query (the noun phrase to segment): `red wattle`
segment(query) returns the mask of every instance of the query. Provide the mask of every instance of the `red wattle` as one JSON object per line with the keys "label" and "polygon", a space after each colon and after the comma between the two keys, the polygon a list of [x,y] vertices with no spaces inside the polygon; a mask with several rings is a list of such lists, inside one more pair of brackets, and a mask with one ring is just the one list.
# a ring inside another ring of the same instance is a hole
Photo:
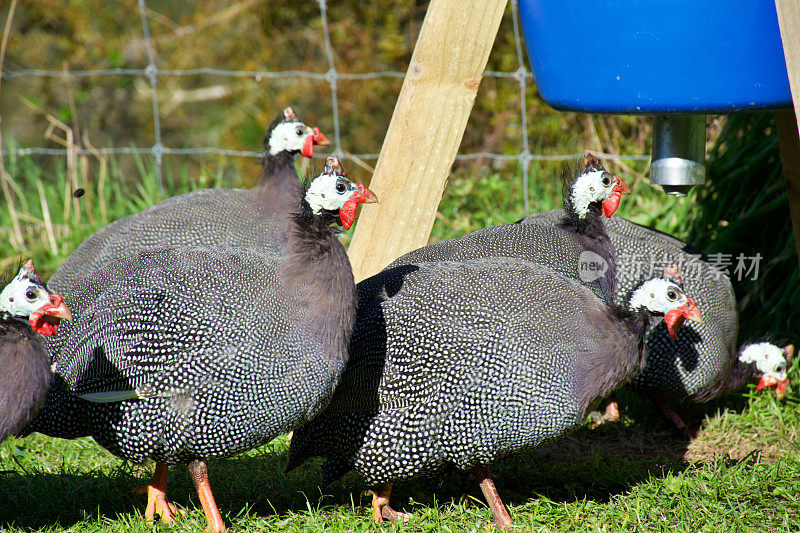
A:
{"label": "red wattle", "polygon": [[763,389],[780,383],[777,379],[771,376],[766,375],[762,375],[758,383],[756,388],[756,392],[757,392]]}
{"label": "red wattle", "polygon": [[30,315],[29,322],[34,332],[41,335],[52,335],[56,334],[60,320],[59,318],[46,315],[40,311],[36,311]]}
{"label": "red wattle", "polygon": [[313,148],[314,140],[312,135],[308,135],[305,139],[303,145],[303,149],[302,147],[301,154],[305,157],[312,157],[314,152],[313,153]]}
{"label": "red wattle", "polygon": [[619,205],[621,198],[621,194],[617,192],[612,192],[607,199],[602,202],[604,215],[608,217],[612,216],[617,209]]}
{"label": "red wattle", "polygon": [[341,225],[345,230],[349,230],[353,223],[355,216],[357,206],[357,202],[351,200],[347,200],[339,211],[339,216]]}
{"label": "red wattle", "polygon": [[677,334],[677,332],[683,324],[685,320],[685,318],[680,310],[672,310],[665,313],[664,320],[671,338],[675,341]]}

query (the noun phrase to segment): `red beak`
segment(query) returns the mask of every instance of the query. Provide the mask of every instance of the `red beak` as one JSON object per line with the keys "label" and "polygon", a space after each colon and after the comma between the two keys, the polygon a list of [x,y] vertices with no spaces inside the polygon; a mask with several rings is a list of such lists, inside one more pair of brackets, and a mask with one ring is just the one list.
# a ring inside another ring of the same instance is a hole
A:
{"label": "red beak", "polygon": [[306,137],[304,141],[301,153],[304,157],[313,157],[314,152],[313,145],[329,145],[331,144],[328,138],[315,127],[313,130],[313,134]]}
{"label": "red beak", "polygon": [[617,182],[612,189],[613,192],[617,192],[621,194],[627,193],[631,193],[629,188],[622,180],[619,176],[615,176],[617,180]]}
{"label": "red beak", "polygon": [[327,136],[320,132],[319,128],[315,127],[313,130],[313,140],[314,144],[318,145],[327,146],[331,144]]}
{"label": "red beak", "polygon": [[71,312],[64,302],[60,294],[52,294],[50,297],[50,302],[29,316],[29,322],[32,328],[36,333],[44,335],[52,335],[56,333],[61,318],[71,322],[72,318]]}
{"label": "red beak", "polygon": [[356,208],[359,203],[374,203],[378,202],[377,196],[370,189],[360,184],[356,184],[356,190],[340,209],[339,214],[340,222],[343,228],[346,230],[350,229],[355,218]]}
{"label": "red beak", "polygon": [[670,311],[665,314],[664,320],[667,326],[668,331],[672,339],[676,339],[677,332],[683,324],[686,319],[694,321],[698,323],[702,323],[702,315],[694,300],[688,299],[686,304],[682,306]]}
{"label": "red beak", "polygon": [[356,203],[377,203],[378,199],[374,192],[369,189],[361,184],[356,184],[356,192],[351,196],[350,201],[356,201]]}

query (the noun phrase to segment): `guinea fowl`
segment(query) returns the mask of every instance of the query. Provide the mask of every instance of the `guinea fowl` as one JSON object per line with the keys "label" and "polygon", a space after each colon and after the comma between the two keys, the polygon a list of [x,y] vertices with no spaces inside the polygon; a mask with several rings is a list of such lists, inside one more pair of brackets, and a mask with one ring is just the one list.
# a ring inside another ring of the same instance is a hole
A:
{"label": "guinea fowl", "polygon": [[50,291],[44,281],[36,272],[31,260],[24,263],[16,276],[0,293],[0,442],[24,428],[35,416],[43,403],[52,380],[49,354],[37,335],[55,335],[61,319],[71,320],[71,315],[60,295]]}
{"label": "guinea fowl", "polygon": [[174,509],[165,497],[168,464],[187,463],[212,532],[226,529],[208,483],[206,459],[229,456],[260,445],[312,418],[329,399],[348,358],[347,345],[355,319],[357,299],[350,263],[331,223],[350,228],[357,204],[377,201],[371,190],[349,181],[336,158],[328,158],[324,172],[310,184],[290,221],[291,229],[285,257],[246,247],[185,247],[139,253],[100,269],[77,289],[73,311],[77,319],[54,342],[55,370],[66,386],[54,390],[30,430],[58,437],[88,435],[117,456],[137,463],[152,459],[157,461],[156,475],[148,488],[147,517],[172,522]]}
{"label": "guinea fowl", "polygon": [[250,190],[229,188],[203,189],[169,198],[142,212],[122,218],[100,230],[85,240],[62,264],[51,278],[50,284],[70,301],[77,285],[107,263],[143,250],[186,245],[238,245],[252,247],[264,247],[275,253],[283,253],[287,245],[290,215],[302,197],[301,186],[294,165],[294,160],[298,154],[308,157],[313,156],[313,145],[330,145],[326,136],[316,128],[310,128],[301,122],[290,106],[271,124],[264,138],[265,152],[260,182]]}
{"label": "guinea fowl", "polygon": [[[605,222],[607,233],[618,255],[616,301],[620,301],[643,276],[653,275],[655,269],[672,263],[680,267],[685,290],[691,294],[704,311],[703,323],[687,324],[673,342],[658,321],[653,321],[646,342],[648,352],[647,365],[627,387],[651,399],[684,437],[689,437],[688,428],[679,415],[669,406],[668,399],[687,399],[697,402],[707,401],[733,389],[721,385],[732,374],[739,352],[737,348],[738,320],[735,296],[728,276],[709,262],[707,257],[697,250],[676,238],[617,217],[612,217]],[[561,210],[555,210],[532,215],[520,221],[519,225],[553,226],[564,216]],[[617,404],[613,401],[604,418],[611,420],[618,420]]]}
{"label": "guinea fowl", "polygon": [[582,158],[578,172],[573,173],[566,169],[563,175],[565,212],[557,223],[549,227],[513,224],[493,226],[457,238],[435,243],[410,252],[395,260],[387,268],[422,262],[475,259],[486,257],[514,257],[549,266],[558,272],[591,288],[600,297],[610,304],[615,282],[615,251],[605,232],[601,212],[608,218],[616,211],[622,194],[630,191],[620,177],[609,174],[594,155],[587,153]]}
{"label": "guinea fowl", "polygon": [[719,378],[718,382],[703,391],[703,396],[695,397],[696,401],[704,401],[736,391],[749,381],[757,377],[760,378],[756,387],[756,391],[775,386],[777,397],[781,398],[785,395],[789,380],[787,376],[788,370],[794,355],[794,346],[790,344],[781,348],[771,343],[764,342],[746,344],[740,349],[737,357],[729,373]]}
{"label": "guinea fowl", "polygon": [[475,474],[498,523],[509,524],[510,518],[495,489],[485,465],[496,458],[539,445],[579,425],[592,406],[635,375],[643,363],[642,343],[652,312],[661,313],[670,330],[679,328],[684,318],[700,320],[699,310],[677,285],[665,279],[646,280],[630,297],[630,311],[603,303],[591,290],[547,267],[515,258],[495,258],[454,262],[421,263],[388,269],[359,284],[359,311],[350,346],[350,360],[330,404],[318,417],[295,431],[291,444],[288,469],[294,468],[311,456],[326,456],[322,480],[327,484],[354,467],[373,488],[374,519],[405,517],[388,506],[392,482],[422,474],[434,474],[448,464]]}

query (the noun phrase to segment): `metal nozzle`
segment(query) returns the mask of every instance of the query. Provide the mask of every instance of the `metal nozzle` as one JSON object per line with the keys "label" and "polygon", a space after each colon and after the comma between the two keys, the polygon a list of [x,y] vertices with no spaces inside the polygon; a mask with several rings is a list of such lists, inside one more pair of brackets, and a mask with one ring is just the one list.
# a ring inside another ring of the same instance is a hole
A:
{"label": "metal nozzle", "polygon": [[665,193],[677,196],[685,196],[694,185],[703,184],[705,177],[705,129],[706,117],[702,114],[693,115],[677,114],[654,117],[654,125],[652,159],[650,173],[650,180],[653,185],[661,185]]}

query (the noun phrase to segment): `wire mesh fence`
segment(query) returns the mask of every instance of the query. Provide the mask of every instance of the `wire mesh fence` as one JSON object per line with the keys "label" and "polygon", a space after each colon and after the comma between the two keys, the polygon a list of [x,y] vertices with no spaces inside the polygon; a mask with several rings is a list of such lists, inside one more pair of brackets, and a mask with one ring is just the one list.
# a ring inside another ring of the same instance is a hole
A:
{"label": "wire mesh fence", "polygon": [[[92,148],[78,147],[63,148],[41,147],[29,147],[3,148],[3,153],[21,156],[38,155],[48,156],[137,154],[150,156],[154,160],[159,188],[163,188],[163,159],[165,155],[210,155],[257,158],[263,154],[257,151],[227,149],[219,146],[176,147],[163,145],[159,93],[159,80],[169,77],[208,75],[230,78],[252,79],[258,82],[271,79],[304,79],[327,83],[330,87],[333,140],[332,154],[342,158],[377,159],[379,153],[364,153],[343,147],[340,116],[339,81],[402,79],[406,73],[395,70],[384,70],[358,73],[342,72],[337,68],[328,20],[328,0],[305,0],[318,5],[324,42],[324,50],[328,69],[324,72],[304,70],[231,70],[207,67],[176,69],[159,68],[149,26],[147,0],[137,0],[141,29],[147,64],[145,68],[114,68],[81,70],[15,69],[5,69],[0,74],[4,79],[37,78],[57,78],[70,79],[108,77],[137,77],[146,79],[152,93],[153,145],[145,147],[113,146]],[[488,78],[515,80],[519,87],[520,138],[514,150],[504,153],[479,151],[457,154],[457,161],[482,159],[518,163],[521,172],[524,212],[528,213],[530,204],[528,183],[530,164],[535,161],[568,161],[578,158],[580,153],[544,154],[532,152],[529,136],[529,120],[526,99],[528,89],[533,80],[532,72],[526,65],[519,25],[517,0],[510,0],[508,8],[511,12],[512,28],[517,68],[512,71],[486,70],[483,75]],[[607,159],[642,161],[648,160],[650,156],[635,154],[603,154]]]}

